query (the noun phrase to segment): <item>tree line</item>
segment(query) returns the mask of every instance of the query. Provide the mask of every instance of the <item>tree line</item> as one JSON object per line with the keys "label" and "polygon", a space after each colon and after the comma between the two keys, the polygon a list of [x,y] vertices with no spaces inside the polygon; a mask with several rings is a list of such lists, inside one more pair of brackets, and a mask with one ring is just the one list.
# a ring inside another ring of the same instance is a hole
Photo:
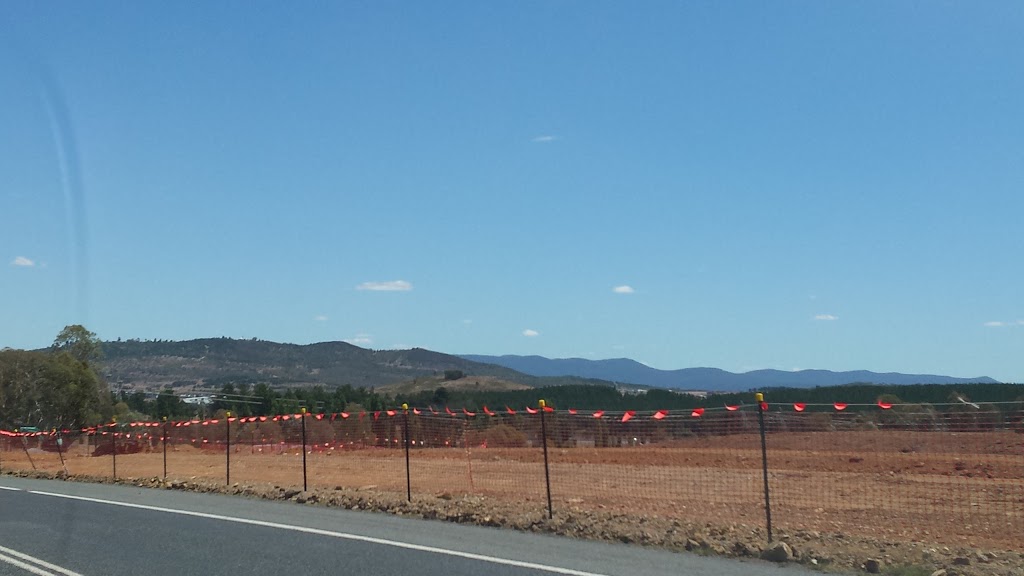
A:
{"label": "tree line", "polygon": [[113,403],[106,385],[93,368],[102,353],[95,334],[78,324],[66,327],[58,334],[50,348],[44,351],[32,351],[5,349],[0,352],[0,429],[31,427],[41,429],[72,429],[107,421],[114,415]]}

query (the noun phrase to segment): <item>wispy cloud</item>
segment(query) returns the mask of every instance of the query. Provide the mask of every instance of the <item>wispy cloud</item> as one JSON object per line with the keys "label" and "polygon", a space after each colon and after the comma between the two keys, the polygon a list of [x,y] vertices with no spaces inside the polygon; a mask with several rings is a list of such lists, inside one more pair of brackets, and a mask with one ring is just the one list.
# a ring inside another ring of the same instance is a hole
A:
{"label": "wispy cloud", "polygon": [[373,340],[371,335],[363,333],[359,333],[354,337],[342,340],[345,342],[357,346],[366,346],[372,344]]}
{"label": "wispy cloud", "polygon": [[410,291],[414,288],[411,283],[404,280],[397,280],[393,281],[376,281],[364,282],[356,286],[356,290],[367,291]]}
{"label": "wispy cloud", "polygon": [[535,137],[530,141],[537,143],[547,143],[552,142],[558,139],[558,137],[554,135],[540,135]]}
{"label": "wispy cloud", "polygon": [[839,319],[838,316],[830,314],[818,314],[813,317],[814,320],[819,321],[835,321]]}
{"label": "wispy cloud", "polygon": [[621,286],[616,286],[612,288],[612,292],[619,294],[631,294],[635,293],[635,289],[628,285],[619,285]]}
{"label": "wispy cloud", "polygon": [[34,261],[26,257],[22,256],[18,256],[9,263],[13,266],[24,267],[33,267],[36,265]]}
{"label": "wispy cloud", "polygon": [[473,320],[471,319],[463,319],[461,323],[465,325],[469,325],[473,324]]}
{"label": "wispy cloud", "polygon": [[541,334],[537,331],[532,329],[527,329],[523,330],[522,335],[526,337],[536,337],[540,335]]}
{"label": "wispy cloud", "polygon": [[989,327],[1003,327],[1024,326],[1024,320],[1019,320],[1015,321],[992,321],[984,322],[982,326]]}
{"label": "wispy cloud", "polygon": [[319,322],[324,322],[328,320],[328,316],[324,315],[317,315],[313,317],[313,320]]}

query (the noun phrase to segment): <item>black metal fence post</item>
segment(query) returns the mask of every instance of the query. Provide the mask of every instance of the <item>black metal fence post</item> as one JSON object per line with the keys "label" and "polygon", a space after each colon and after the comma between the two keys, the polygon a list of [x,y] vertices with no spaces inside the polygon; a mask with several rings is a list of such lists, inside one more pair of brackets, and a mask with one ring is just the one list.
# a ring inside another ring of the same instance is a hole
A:
{"label": "black metal fence post", "polygon": [[163,435],[162,439],[163,457],[163,478],[166,482],[167,474],[167,455],[168,429],[167,418],[166,415],[163,419]]}
{"label": "black metal fence post", "polygon": [[756,393],[755,398],[758,404],[758,414],[761,444],[764,491],[764,497],[768,542],[771,543],[773,539],[769,484],[767,456],[766,441],[766,434],[764,414],[768,406],[764,401],[764,397],[763,393]]}
{"label": "black metal fence post", "polygon": [[408,404],[403,404],[402,406],[404,414],[404,439],[406,472],[407,490],[407,501],[411,502],[411,483],[410,460],[410,445],[409,422],[409,409]]}
{"label": "black metal fence post", "polygon": [[231,444],[230,429],[231,413],[226,411],[225,416],[225,426],[226,434],[225,432],[226,444],[226,485],[230,485],[230,460]]}
{"label": "black metal fence post", "polygon": [[54,429],[54,433],[56,437],[55,441],[62,468],[66,476],[69,474],[65,460],[63,454],[62,446],[63,444],[63,437],[60,431]]}
{"label": "black metal fence post", "polygon": [[306,445],[306,416],[307,412],[306,408],[301,408],[301,421],[302,443],[302,455],[303,477],[303,490],[308,491],[307,476],[307,468]]}
{"label": "black metal fence post", "polygon": [[539,402],[539,409],[541,418],[542,438],[544,461],[546,489],[549,519],[553,518],[553,510],[551,492],[548,451],[546,427],[546,403],[542,398]]}
{"label": "black metal fence post", "polygon": [[112,459],[112,463],[113,479],[116,480],[117,479],[116,468],[116,451],[117,447],[116,442],[116,429],[117,431],[116,421],[111,424],[111,437]]}

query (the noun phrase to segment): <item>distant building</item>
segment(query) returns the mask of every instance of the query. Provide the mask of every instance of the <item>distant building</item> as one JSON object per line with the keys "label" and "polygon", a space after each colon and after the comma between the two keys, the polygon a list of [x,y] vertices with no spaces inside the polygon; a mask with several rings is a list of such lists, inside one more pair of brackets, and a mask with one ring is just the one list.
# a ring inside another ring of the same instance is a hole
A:
{"label": "distant building", "polygon": [[208,405],[212,404],[214,400],[212,396],[207,395],[205,396],[190,396],[182,397],[182,402],[187,404],[198,405]]}

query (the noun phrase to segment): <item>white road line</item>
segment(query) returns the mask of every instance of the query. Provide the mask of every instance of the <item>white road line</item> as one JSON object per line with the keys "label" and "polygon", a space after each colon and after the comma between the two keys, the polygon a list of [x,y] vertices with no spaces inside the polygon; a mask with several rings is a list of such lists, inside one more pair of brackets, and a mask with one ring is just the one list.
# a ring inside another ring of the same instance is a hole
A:
{"label": "white road line", "polygon": [[415,544],[354,534],[258,520],[152,506],[56,493],[29,490],[28,493],[146,510],[260,526],[363,542],[468,559],[571,576],[606,576],[601,574],[522,561]]}
{"label": "white road line", "polygon": [[0,554],[0,562],[5,562],[26,571],[39,576],[56,576],[56,574],[42,570],[31,565],[19,561],[13,558]]}
{"label": "white road line", "polygon": [[[67,576],[83,576],[78,573],[53,564],[27,554],[1,546],[0,547],[0,556],[8,555],[30,562],[59,574]],[[53,573],[41,571],[39,574],[51,574]]]}
{"label": "white road line", "polygon": [[[82,576],[81,574],[72,571],[39,559],[24,552],[20,552],[0,545],[0,561],[40,576],[57,576],[57,574],[62,574],[66,576]],[[42,568],[53,571],[48,572]],[[36,565],[26,564],[30,562]]]}
{"label": "white road line", "polygon": [[21,491],[21,489],[12,487],[0,486],[0,490],[17,491]]}

